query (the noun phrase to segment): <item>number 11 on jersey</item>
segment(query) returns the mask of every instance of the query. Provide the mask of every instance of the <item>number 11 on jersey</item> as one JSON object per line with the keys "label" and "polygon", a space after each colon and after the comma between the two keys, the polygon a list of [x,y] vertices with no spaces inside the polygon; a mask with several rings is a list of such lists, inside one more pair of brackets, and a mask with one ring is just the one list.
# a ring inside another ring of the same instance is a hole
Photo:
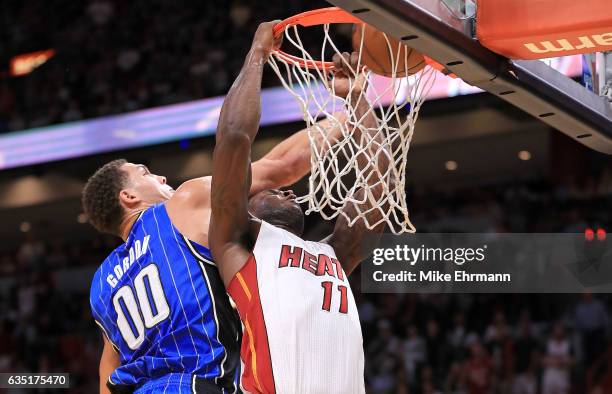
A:
{"label": "number 11 on jersey", "polygon": [[[333,282],[329,281],[320,283],[324,290],[324,295],[323,300],[322,309],[326,311],[330,311],[331,305],[333,286]],[[340,303],[339,312],[342,313],[347,314],[348,310],[347,291],[347,287],[343,285],[338,285],[337,287],[340,294]]]}

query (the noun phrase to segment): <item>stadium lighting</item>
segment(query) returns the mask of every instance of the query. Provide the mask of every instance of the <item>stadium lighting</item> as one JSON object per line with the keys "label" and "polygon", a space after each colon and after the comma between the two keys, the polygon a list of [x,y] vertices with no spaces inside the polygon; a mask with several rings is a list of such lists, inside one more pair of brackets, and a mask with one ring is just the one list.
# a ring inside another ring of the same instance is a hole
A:
{"label": "stadium lighting", "polygon": [[19,228],[20,230],[20,231],[25,233],[30,231],[31,229],[31,223],[26,221],[21,223]]}
{"label": "stadium lighting", "polygon": [[13,57],[10,61],[10,75],[15,77],[27,75],[46,62],[55,55],[55,51],[52,48],[47,50],[39,51],[20,55]]}
{"label": "stadium lighting", "polygon": [[458,164],[456,161],[450,160],[446,162],[445,165],[446,170],[450,171],[454,171],[457,170],[458,166]]}
{"label": "stadium lighting", "polygon": [[526,150],[521,150],[523,151],[518,152],[518,158],[523,161],[527,161],[531,159],[531,154],[530,152]]}
{"label": "stadium lighting", "polygon": [[86,217],[85,213],[81,213],[77,215],[77,222],[81,224],[83,224],[87,223],[87,215]]}

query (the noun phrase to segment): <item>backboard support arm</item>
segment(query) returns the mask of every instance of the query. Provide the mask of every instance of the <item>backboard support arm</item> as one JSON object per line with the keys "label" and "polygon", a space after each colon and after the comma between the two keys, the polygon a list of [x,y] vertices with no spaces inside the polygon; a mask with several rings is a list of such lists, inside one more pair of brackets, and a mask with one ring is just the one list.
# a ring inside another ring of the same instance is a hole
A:
{"label": "backboard support arm", "polygon": [[598,75],[599,79],[600,95],[605,97],[612,103],[612,51],[608,52],[598,53],[597,56],[597,63]]}
{"label": "backboard support arm", "polygon": [[612,155],[612,105],[608,100],[589,91],[577,83],[538,61],[513,61],[498,55],[485,48],[472,38],[472,21],[468,19],[459,19],[439,0],[327,0],[332,4],[353,13],[365,22],[401,40],[407,45],[431,57],[471,85],[477,86],[501,98],[594,150]]}

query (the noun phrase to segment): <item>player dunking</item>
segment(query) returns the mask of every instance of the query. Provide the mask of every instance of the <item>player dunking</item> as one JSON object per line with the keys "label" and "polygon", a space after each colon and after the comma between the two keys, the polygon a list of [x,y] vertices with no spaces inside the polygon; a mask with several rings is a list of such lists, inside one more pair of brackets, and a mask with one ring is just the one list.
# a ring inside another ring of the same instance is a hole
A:
{"label": "player dunking", "polygon": [[[92,223],[98,230],[120,236],[124,242],[109,255],[96,272],[92,282],[90,300],[93,316],[103,332],[104,348],[100,363],[100,392],[177,393],[185,392],[226,393],[238,392],[236,383],[239,367],[240,322],[229,300],[208,249],[208,227],[211,213],[210,176],[186,181],[175,191],[167,185],[164,177],[151,174],[147,167],[117,159],[105,165],[88,180],[83,192],[83,208]],[[308,133],[304,130],[285,140],[262,159],[252,164],[253,181],[249,190],[253,194],[272,187],[281,187],[295,182],[310,170]]]}
{"label": "player dunking", "polygon": [[[318,393],[364,393],[363,373],[364,361],[361,330],[356,307],[347,276],[370,252],[377,243],[385,224],[368,231],[362,219],[349,228],[347,219],[341,216],[337,219],[333,233],[321,242],[306,241],[301,238],[304,216],[292,193],[275,190],[263,191],[248,199],[252,174],[250,163],[251,145],[257,133],[260,117],[260,88],[263,68],[274,45],[272,31],[274,22],[260,25],[241,72],[225,99],[216,135],[217,141],[213,158],[212,193],[212,212],[210,232],[210,246],[222,278],[239,312],[243,325],[241,356],[244,366],[241,383],[244,390],[253,393],[313,394]],[[347,96],[350,82],[360,86],[354,90],[355,118],[367,117],[364,122],[369,128],[376,125],[365,98],[358,99],[365,83],[365,76],[360,74],[351,82],[348,62],[356,70],[357,54],[345,54],[343,59],[337,55],[334,59],[336,72],[333,82],[337,96]],[[360,169],[365,167],[364,160],[373,160],[383,173],[388,161],[383,148],[379,155],[357,154]],[[355,141],[376,137],[356,128],[351,132]],[[350,218],[356,214],[355,202],[347,204],[345,212]],[[367,178],[374,194],[382,193],[374,184],[374,171]],[[368,217],[371,223],[376,223],[377,212]],[[382,147],[384,142],[376,140]]]}

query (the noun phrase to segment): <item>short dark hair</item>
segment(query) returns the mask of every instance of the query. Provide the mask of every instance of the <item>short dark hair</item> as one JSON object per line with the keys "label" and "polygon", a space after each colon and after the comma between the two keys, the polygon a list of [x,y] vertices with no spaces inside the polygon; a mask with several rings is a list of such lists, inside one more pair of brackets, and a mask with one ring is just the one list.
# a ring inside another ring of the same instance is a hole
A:
{"label": "short dark hair", "polygon": [[106,164],[97,170],[88,180],[82,191],[82,207],[90,223],[99,231],[119,235],[119,225],[120,225],[124,211],[119,199],[119,193],[126,185],[128,181],[128,173],[119,168],[128,162],[124,159],[117,159]]}

